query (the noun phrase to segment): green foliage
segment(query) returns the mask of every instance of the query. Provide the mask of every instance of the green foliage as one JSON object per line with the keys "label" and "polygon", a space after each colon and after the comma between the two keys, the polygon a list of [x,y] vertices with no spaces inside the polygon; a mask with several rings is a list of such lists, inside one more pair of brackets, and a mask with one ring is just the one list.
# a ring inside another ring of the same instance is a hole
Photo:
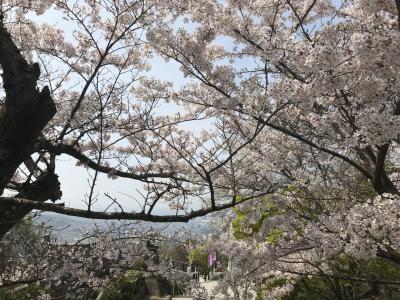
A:
{"label": "green foliage", "polygon": [[122,295],[120,291],[121,290],[118,290],[116,286],[112,285],[110,285],[104,289],[102,294],[100,300],[122,300]]}
{"label": "green foliage", "polygon": [[[39,226],[33,224],[31,215],[27,215],[27,216],[14,225],[12,229],[2,238],[9,243],[9,247],[7,247],[6,254],[14,257],[14,259],[7,263],[7,267],[14,267],[20,263],[24,266],[32,260],[38,249],[40,250],[43,243],[43,237],[49,233],[48,227],[43,224]],[[0,289],[0,300],[20,300],[37,299],[43,289],[44,288],[34,282],[30,284],[19,284],[9,287]],[[15,258],[20,256],[24,258],[16,261]],[[36,251],[32,251],[33,248]],[[46,292],[50,292],[48,289]]]}
{"label": "green foliage", "polygon": [[[278,215],[283,213],[277,206],[269,201],[266,197],[264,201],[265,207],[261,214],[261,218],[255,223],[249,224],[248,219],[249,216],[252,212],[249,210],[240,210],[236,208],[234,210],[236,214],[236,218],[232,223],[233,235],[235,239],[239,240],[243,240],[247,239],[251,237],[260,230],[265,220],[270,217]],[[274,228],[270,233],[274,236],[270,238],[275,242],[275,238],[279,238],[282,233],[280,230],[278,237],[278,229]]]}
{"label": "green foliage", "polygon": [[234,201],[237,203],[239,203],[243,201],[243,197],[240,195],[235,195],[234,197]]}
{"label": "green foliage", "polygon": [[271,277],[269,277],[264,280],[264,282],[263,287],[258,290],[257,292],[256,299],[254,300],[261,300],[265,299],[265,292],[274,289],[272,288],[280,287],[286,284],[287,283],[287,279],[285,278],[278,278],[274,280],[270,281]]}
{"label": "green foliage", "polygon": [[37,299],[37,298],[40,294],[41,287],[36,284],[30,284],[26,286],[26,287],[18,289],[10,289],[4,288],[0,289],[0,300],[24,300]]}
{"label": "green foliage", "polygon": [[[296,284],[293,291],[289,295],[285,296],[282,300],[314,300],[327,299],[331,299],[330,296],[334,297],[334,294],[326,291],[330,289],[327,284],[326,279],[322,277],[314,277],[308,278],[304,277]],[[331,298],[334,299],[336,298]]]}
{"label": "green foliage", "polygon": [[[386,260],[375,258],[365,261],[356,261],[343,254],[330,264],[332,264],[331,268],[334,272],[333,276],[329,278],[323,276],[303,277],[296,283],[292,292],[283,298],[283,300],[300,300],[339,299],[400,299],[400,291],[398,286],[384,285],[378,285],[373,282],[375,280],[381,280],[400,281],[400,267]],[[371,278],[371,282],[351,280],[351,278]]]}
{"label": "green foliage", "polygon": [[276,228],[271,229],[268,234],[267,238],[267,242],[271,244],[275,244],[278,243],[279,240],[283,233],[283,230],[275,227]]}
{"label": "green foliage", "polygon": [[323,208],[320,203],[313,198],[308,194],[306,190],[303,190],[297,186],[293,185],[289,185],[283,188],[283,193],[293,198],[297,201],[293,201],[290,205],[292,209],[301,213],[301,215],[308,216],[309,219],[316,221],[318,221],[318,215],[322,212]]}
{"label": "green foliage", "polygon": [[286,186],[283,189],[284,192],[287,193],[291,193],[296,194],[301,192],[301,189],[295,185],[290,184]]}
{"label": "green foliage", "polygon": [[125,275],[109,285],[104,289],[100,300],[119,300],[126,299],[126,297],[132,297],[136,294],[140,280],[143,278],[143,273],[139,271],[134,270],[129,272]]}
{"label": "green foliage", "polygon": [[358,189],[359,193],[364,195],[367,198],[373,198],[378,195],[377,194],[374,188],[368,180],[364,180],[359,182]]}
{"label": "green foliage", "polygon": [[190,250],[189,253],[189,257],[188,257],[190,262],[197,267],[198,272],[201,274],[206,274],[208,271],[208,254],[204,246],[200,246],[198,247]]}
{"label": "green foliage", "polygon": [[400,281],[400,267],[391,263],[388,261],[382,259],[376,258],[372,258],[374,259],[370,259],[366,265],[366,271],[372,275],[377,276],[377,277],[389,280],[396,280]]}
{"label": "green foliage", "polygon": [[146,261],[142,258],[136,258],[133,262],[133,266],[132,264],[133,269],[141,271],[143,271],[147,270],[147,266],[148,268]]}

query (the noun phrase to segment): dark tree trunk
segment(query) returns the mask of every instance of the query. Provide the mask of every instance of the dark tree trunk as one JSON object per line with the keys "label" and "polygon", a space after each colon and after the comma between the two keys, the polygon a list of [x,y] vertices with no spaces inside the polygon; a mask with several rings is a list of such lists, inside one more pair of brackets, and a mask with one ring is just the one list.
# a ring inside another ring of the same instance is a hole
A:
{"label": "dark tree trunk", "polygon": [[378,178],[374,178],[372,181],[374,188],[379,194],[387,193],[394,194],[399,194],[399,192],[395,186],[386,173],[387,172],[383,172]]}
{"label": "dark tree trunk", "polygon": [[[32,200],[43,202],[50,199],[54,201],[60,198],[61,196],[60,184],[58,180],[58,176],[53,173],[45,173],[39,177],[36,181],[31,184],[27,185],[23,188],[21,192],[16,195],[17,199],[18,198],[34,199]],[[27,214],[32,210],[31,207],[22,205],[18,207],[14,206],[5,205],[0,202],[0,237],[4,236],[13,226]]]}
{"label": "dark tree trunk", "polygon": [[[2,69],[3,85],[6,95],[6,99],[1,107],[0,122],[0,196],[4,191],[7,185],[17,169],[34,151],[34,145],[43,129],[56,113],[56,109],[47,86],[41,92],[37,88],[36,84],[38,77],[38,65],[32,66],[23,58],[19,50],[13,41],[11,36],[4,27],[0,26],[0,64]],[[59,191],[59,183],[54,174],[48,174],[34,182],[25,186],[19,196],[32,197],[30,200],[45,201],[50,191],[52,199]],[[9,207],[0,203],[0,238],[4,235],[16,222],[30,211],[22,207]],[[48,184],[45,188],[44,181]],[[58,191],[54,195],[54,190]]]}

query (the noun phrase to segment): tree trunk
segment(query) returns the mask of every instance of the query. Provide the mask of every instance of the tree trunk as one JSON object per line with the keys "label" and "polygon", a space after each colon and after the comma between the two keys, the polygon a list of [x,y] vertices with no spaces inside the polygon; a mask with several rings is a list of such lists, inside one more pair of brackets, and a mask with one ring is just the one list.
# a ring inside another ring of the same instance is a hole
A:
{"label": "tree trunk", "polygon": [[[58,180],[58,176],[53,173],[45,173],[39,177],[36,181],[31,184],[27,185],[21,192],[16,195],[17,199],[18,198],[34,199],[32,200],[43,202],[49,199],[54,201],[60,198],[61,196],[60,184]],[[0,237],[4,236],[13,226],[27,214],[31,211],[31,208],[27,206],[10,207],[5,205],[0,202]]]}
{"label": "tree trunk", "polygon": [[[36,83],[39,75],[36,63],[36,69],[23,58],[19,50],[12,40],[11,36],[3,26],[0,26],[0,63],[3,73],[3,85],[6,94],[6,98],[3,105],[0,105],[0,195],[3,195],[5,189],[18,168],[23,162],[27,158],[34,152],[34,145],[43,129],[56,113],[56,109],[47,86],[40,91],[36,88]],[[54,174],[48,174],[47,180],[50,185],[45,189],[43,183],[45,179],[38,179],[35,183],[27,185],[23,190],[21,196],[28,197],[36,196],[30,200],[46,201],[45,196],[49,195],[49,191],[59,190],[59,185],[58,180],[54,180]],[[12,225],[30,211],[21,207],[8,207],[0,204],[0,238],[13,226]],[[38,185],[42,187],[42,194],[37,191]],[[32,188],[37,190],[35,193],[30,192]],[[51,176],[52,180],[48,181]]]}

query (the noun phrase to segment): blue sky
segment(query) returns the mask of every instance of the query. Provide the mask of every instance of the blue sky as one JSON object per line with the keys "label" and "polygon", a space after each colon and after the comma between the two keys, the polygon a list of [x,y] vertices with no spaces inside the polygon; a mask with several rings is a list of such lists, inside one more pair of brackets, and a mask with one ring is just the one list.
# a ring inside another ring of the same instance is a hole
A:
{"label": "blue sky", "polygon": [[[59,175],[63,194],[62,200],[69,206],[86,209],[86,204],[83,202],[85,193],[89,192],[90,186],[88,181],[90,178],[88,171],[81,167],[76,167],[76,160],[66,155],[61,155],[58,159],[56,167]],[[99,200],[92,209],[102,210],[110,204],[110,200],[105,197],[103,193],[110,193],[111,196],[117,198],[126,211],[133,210],[140,210],[139,205],[130,197],[141,198],[137,190],[141,190],[141,184],[127,179],[110,180],[106,174],[100,174],[99,179],[96,186],[95,193],[99,195]],[[160,57],[151,58],[152,70],[147,74],[160,80],[173,81],[174,85],[179,88],[187,79],[184,78],[177,64],[170,59],[167,63]],[[65,33],[67,38],[72,38],[72,34],[75,27],[69,22],[60,17],[60,13],[54,10],[50,10],[43,15],[38,17],[32,15],[36,22],[44,22],[62,29]],[[233,48],[233,40],[226,38],[218,38],[217,42],[228,49]],[[210,126],[210,121],[200,122],[192,123],[192,130],[197,131],[202,126]],[[169,213],[171,212],[167,204],[157,206],[159,207],[153,213]],[[237,63],[242,67],[249,65],[254,66],[254,61],[247,59],[243,59]],[[171,104],[162,107],[163,112],[173,112],[177,107]],[[179,22],[175,26],[183,26],[190,31],[194,28],[194,24],[186,24]],[[188,126],[187,122],[184,126]]]}
{"label": "blue sky", "polygon": [[[57,158],[56,169],[60,181],[63,194],[61,201],[68,206],[85,209],[88,208],[84,202],[85,193],[89,193],[90,187],[90,176],[93,172],[80,166],[76,166],[77,161],[73,158],[67,155],[62,155]],[[140,211],[140,206],[133,198],[141,199],[139,191],[142,191],[142,183],[127,179],[121,178],[114,180],[107,178],[107,174],[99,174],[95,190],[95,195],[99,195],[99,199],[93,207],[94,210],[104,210],[112,201],[103,195],[108,192],[112,197],[117,198],[119,202],[123,207],[125,211]],[[180,71],[178,64],[171,60],[166,62],[160,57],[155,57],[151,59],[152,70],[148,71],[148,76],[154,77],[160,80],[173,81],[174,85],[179,88],[186,80]],[[73,40],[72,35],[76,25],[60,17],[60,12],[53,10],[49,10],[44,15],[38,16],[31,14],[30,17],[40,23],[45,23],[60,28],[64,31],[66,37]],[[172,213],[167,204],[160,202],[153,212],[161,214]],[[178,108],[172,104],[167,104],[162,107],[163,112],[175,112]],[[195,130],[199,128],[192,128]]]}

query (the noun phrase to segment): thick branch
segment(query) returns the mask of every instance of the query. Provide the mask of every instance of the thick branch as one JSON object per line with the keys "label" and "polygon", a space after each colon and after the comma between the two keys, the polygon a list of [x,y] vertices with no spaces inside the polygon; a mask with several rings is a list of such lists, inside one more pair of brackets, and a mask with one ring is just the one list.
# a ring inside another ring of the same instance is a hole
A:
{"label": "thick branch", "polygon": [[344,161],[351,165],[361,172],[363,175],[369,179],[373,179],[370,173],[365,169],[361,166],[346,156],[326,148],[316,144],[313,142],[296,133],[278,125],[268,122],[259,117],[255,117],[256,120],[269,127],[281,132],[294,138],[303,143],[323,152],[327,153]]}
{"label": "thick branch", "polygon": [[389,178],[385,171],[385,162],[387,154],[389,149],[390,143],[385,144],[380,146],[377,146],[378,150],[376,157],[374,174],[373,175],[372,183],[376,191],[381,194],[386,193],[399,194],[397,189]]}
{"label": "thick branch", "polygon": [[126,178],[142,181],[147,181],[151,178],[168,178],[181,181],[187,181],[186,179],[178,177],[173,173],[155,173],[135,174],[114,169],[113,168],[104,166],[92,160],[84,154],[72,146],[70,145],[62,144],[54,145],[48,142],[42,142],[37,145],[38,147],[56,155],[67,154],[76,159],[84,164],[88,167],[96,171],[107,174],[111,173],[116,176]]}
{"label": "thick branch", "polygon": [[[52,173],[45,173],[39,177],[36,181],[23,187],[20,193],[15,196],[18,198],[25,198],[34,199],[34,203],[41,203],[49,199],[53,201],[58,200],[61,196],[60,184],[58,180],[58,176]],[[14,206],[6,201],[4,202],[0,198],[0,238],[6,233],[21,219],[32,210],[31,205],[24,205]]]}
{"label": "thick branch", "polygon": [[[51,203],[34,201],[29,199],[13,197],[0,197],[1,203],[11,206],[20,206],[28,208],[31,210],[34,209],[46,211],[50,211],[66,215],[86,218],[108,220],[137,220],[153,222],[187,222],[192,219],[204,216],[210,213],[227,209],[238,204],[231,202],[213,207],[208,207],[191,212],[184,215],[153,215],[143,212],[139,213],[131,212],[99,212],[73,208],[63,206],[63,205]],[[253,196],[243,199],[240,203],[248,201],[257,197],[260,197],[273,192],[272,190],[256,196]]]}
{"label": "thick branch", "polygon": [[400,0],[395,0],[396,5],[397,9],[398,21],[398,27],[400,31]]}
{"label": "thick branch", "polygon": [[0,283],[0,288],[12,287],[18,285],[29,284],[37,282],[43,279],[44,278],[36,278],[34,279],[19,280],[13,281],[4,281],[1,285]]}
{"label": "thick branch", "polygon": [[352,276],[340,275],[332,275],[328,274],[310,273],[304,272],[288,271],[286,270],[283,272],[287,273],[305,276],[315,276],[319,277],[332,278],[351,281],[360,282],[364,282],[376,284],[395,285],[400,285],[400,281],[389,280],[370,278],[365,278]]}
{"label": "thick branch", "polygon": [[394,251],[390,249],[384,250],[378,248],[377,255],[378,257],[386,259],[399,265],[400,265],[400,255],[398,254]]}
{"label": "thick branch", "polygon": [[[273,65],[282,73],[285,74],[289,73],[293,78],[305,84],[306,80],[303,76],[302,76],[289,67],[286,63],[282,61],[278,61],[278,64]],[[234,32],[244,39],[247,42],[259,50],[265,52],[265,49],[255,42],[249,37],[245,35],[241,32],[235,28]]]}

